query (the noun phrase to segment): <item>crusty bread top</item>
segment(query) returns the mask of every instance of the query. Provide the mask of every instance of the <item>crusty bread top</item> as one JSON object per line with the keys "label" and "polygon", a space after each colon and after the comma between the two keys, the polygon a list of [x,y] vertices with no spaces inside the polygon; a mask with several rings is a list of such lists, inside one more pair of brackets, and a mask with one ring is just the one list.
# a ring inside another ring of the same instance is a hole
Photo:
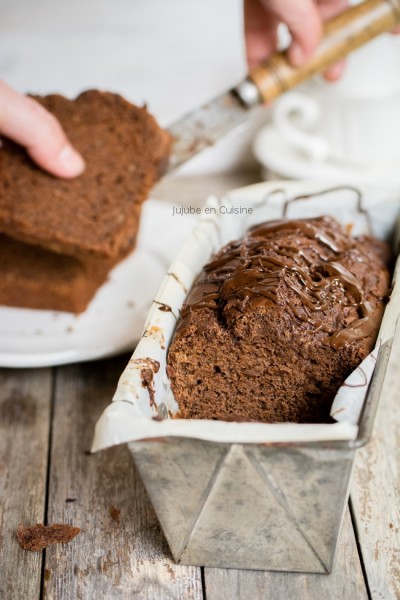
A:
{"label": "crusty bread top", "polygon": [[181,311],[175,334],[168,353],[168,371],[173,392],[180,409],[178,417],[273,422],[330,422],[330,408],[337,389],[373,348],[384,308],[390,277],[388,267],[389,249],[383,242],[364,236],[353,239],[334,218],[320,217],[312,219],[269,221],[253,227],[243,238],[227,244],[206,264],[193,286]]}

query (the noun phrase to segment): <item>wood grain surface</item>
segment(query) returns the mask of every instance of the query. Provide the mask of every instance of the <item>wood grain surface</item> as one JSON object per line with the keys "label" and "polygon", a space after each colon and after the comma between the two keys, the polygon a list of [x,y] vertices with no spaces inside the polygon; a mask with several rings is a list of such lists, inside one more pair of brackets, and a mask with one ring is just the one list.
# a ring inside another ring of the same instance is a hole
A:
{"label": "wood grain surface", "polygon": [[19,547],[16,537],[16,531],[19,525],[28,525],[43,521],[45,515],[48,447],[50,424],[52,381],[51,369],[34,370],[22,370],[0,369],[0,596],[1,600],[23,600],[39,598],[42,574],[42,553],[24,551]]}
{"label": "wood grain surface", "polygon": [[363,559],[372,600],[399,600],[400,596],[400,388],[399,381],[400,359],[400,327],[398,327],[376,418],[373,438],[366,447],[359,451],[356,459],[351,499]]}
{"label": "wood grain surface", "polygon": [[125,599],[184,598],[196,600],[202,598],[201,569],[174,565],[164,538],[141,481],[135,469],[127,447],[119,447],[94,455],[89,454],[95,422],[112,397],[118,378],[129,357],[125,357],[78,366],[60,368],[57,373],[51,453],[49,498],[47,518],[49,522],[64,522],[81,527],[82,531],[75,541],[65,546],[53,546],[46,551],[45,564],[47,577],[44,598],[53,599]]}
{"label": "wood grain surface", "polygon": [[[0,370],[0,600],[91,600],[136,598],[145,600],[194,599],[286,600],[291,597],[300,600],[326,599],[331,600],[392,600],[400,598],[399,585],[399,430],[400,414],[399,393],[400,341],[398,336],[390,364],[373,440],[359,454],[352,493],[353,522],[347,510],[340,537],[333,573],[329,575],[297,574],[199,568],[174,565],[169,550],[143,486],[126,447],[118,447],[93,455],[89,453],[95,422],[110,399],[128,356],[54,369],[18,370]],[[19,523],[30,524],[37,522],[66,523],[82,528],[81,533],[69,544],[52,546],[42,553],[25,551],[18,547],[15,535]]]}

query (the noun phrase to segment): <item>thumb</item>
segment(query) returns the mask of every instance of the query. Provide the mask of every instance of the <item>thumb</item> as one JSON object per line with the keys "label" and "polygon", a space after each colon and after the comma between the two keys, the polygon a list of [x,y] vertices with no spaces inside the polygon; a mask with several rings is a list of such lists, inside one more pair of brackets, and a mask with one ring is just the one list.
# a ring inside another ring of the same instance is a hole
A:
{"label": "thumb", "polygon": [[74,149],[56,118],[33,99],[17,93],[4,83],[0,81],[0,132],[25,148],[33,160],[41,167],[54,175],[64,178],[72,178],[81,174],[86,166],[80,154]]}
{"label": "thumb", "polygon": [[292,36],[293,40],[288,52],[289,59],[293,66],[299,66],[309,59],[318,45],[321,39],[323,31],[323,26],[320,13],[314,1],[310,0],[285,0],[285,3],[280,0],[269,0],[269,4],[271,9],[278,19],[286,24]]}

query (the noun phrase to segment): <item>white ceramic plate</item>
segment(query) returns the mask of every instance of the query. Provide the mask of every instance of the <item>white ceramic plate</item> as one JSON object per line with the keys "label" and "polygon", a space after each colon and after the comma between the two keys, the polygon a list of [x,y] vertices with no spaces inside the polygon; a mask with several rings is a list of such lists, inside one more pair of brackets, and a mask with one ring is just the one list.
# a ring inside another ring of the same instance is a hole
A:
{"label": "white ceramic plate", "polygon": [[340,184],[365,185],[374,187],[400,190],[400,175],[398,170],[388,169],[368,169],[356,168],[329,161],[312,161],[286,141],[277,131],[273,125],[268,125],[260,131],[254,142],[253,148],[255,156],[265,169],[265,176],[269,179],[277,177],[283,177],[289,179],[310,179]]}
{"label": "white ceramic plate", "polygon": [[195,220],[189,216],[172,216],[172,206],[150,199],[144,206],[140,232],[137,249],[111,272],[108,280],[99,290],[85,312],[78,316],[62,312],[0,307],[0,367],[39,367],[83,361],[107,356],[133,348],[140,337],[146,314],[168,266]]}

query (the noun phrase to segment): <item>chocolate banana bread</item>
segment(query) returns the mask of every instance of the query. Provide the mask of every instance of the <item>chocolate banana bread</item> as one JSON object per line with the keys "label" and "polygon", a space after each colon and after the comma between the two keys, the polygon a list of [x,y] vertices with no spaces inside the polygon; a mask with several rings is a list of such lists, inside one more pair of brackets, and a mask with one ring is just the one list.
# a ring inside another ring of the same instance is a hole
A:
{"label": "chocolate banana bread", "polygon": [[106,281],[109,271],[133,249],[134,243],[115,259],[89,259],[85,261],[81,261],[75,258],[48,251],[36,246],[31,246],[4,236],[0,234],[0,305],[24,308],[47,309],[77,313],[83,312],[99,287]]}
{"label": "chocolate banana bread", "polygon": [[322,217],[308,220],[272,221],[253,227],[243,239],[228,244],[212,258],[198,277],[184,305],[168,355],[168,372],[174,394],[180,408],[179,417],[190,418],[271,422],[330,422],[329,411],[337,389],[373,348],[382,314],[389,284],[388,260],[390,251],[383,242],[367,237],[351,238],[333,218]]}
{"label": "chocolate banana bread", "polygon": [[84,258],[91,256],[115,258],[129,245],[138,228],[137,208],[146,198],[150,189],[166,166],[170,145],[170,135],[161,129],[147,110],[130,104],[119,95],[92,90],[83,93],[74,100],[57,95],[34,98],[59,119],[71,141],[86,161],[86,171],[80,176],[71,180],[58,179],[44,172],[34,164],[23,148],[4,138],[0,150],[0,231],[12,238],[64,254]]}

